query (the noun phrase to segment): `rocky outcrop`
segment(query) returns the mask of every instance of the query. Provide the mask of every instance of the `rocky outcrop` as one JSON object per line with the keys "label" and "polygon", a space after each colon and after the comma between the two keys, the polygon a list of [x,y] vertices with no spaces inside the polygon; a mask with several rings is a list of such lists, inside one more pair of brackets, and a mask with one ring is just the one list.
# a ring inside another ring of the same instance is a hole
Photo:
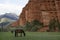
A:
{"label": "rocky outcrop", "polygon": [[60,1],[58,0],[30,0],[26,6],[24,7],[22,12],[20,16],[19,23],[19,25],[23,25],[27,22],[26,21],[32,22],[30,21],[36,20],[40,21],[44,23],[44,25],[48,25],[50,20],[54,18],[60,20],[59,16],[60,18]]}

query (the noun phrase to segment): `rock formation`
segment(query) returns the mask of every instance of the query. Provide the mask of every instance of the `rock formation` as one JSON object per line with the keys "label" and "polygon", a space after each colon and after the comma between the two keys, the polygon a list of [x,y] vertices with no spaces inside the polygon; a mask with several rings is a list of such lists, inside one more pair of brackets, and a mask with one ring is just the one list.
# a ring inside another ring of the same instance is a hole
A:
{"label": "rock formation", "polygon": [[36,20],[40,21],[44,23],[44,25],[48,25],[50,20],[54,18],[60,20],[59,16],[60,18],[60,0],[29,0],[28,4],[24,7],[19,19],[19,25],[23,25],[27,22],[26,21],[32,22],[30,21]]}

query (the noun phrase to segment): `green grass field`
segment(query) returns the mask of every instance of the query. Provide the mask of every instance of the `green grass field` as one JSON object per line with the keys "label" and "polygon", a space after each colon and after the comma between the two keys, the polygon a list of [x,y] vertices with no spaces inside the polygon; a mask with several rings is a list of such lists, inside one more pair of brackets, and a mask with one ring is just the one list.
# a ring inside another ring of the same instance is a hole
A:
{"label": "green grass field", "polygon": [[60,40],[60,32],[26,32],[26,37],[14,37],[14,34],[13,34],[9,32],[0,32],[0,40]]}

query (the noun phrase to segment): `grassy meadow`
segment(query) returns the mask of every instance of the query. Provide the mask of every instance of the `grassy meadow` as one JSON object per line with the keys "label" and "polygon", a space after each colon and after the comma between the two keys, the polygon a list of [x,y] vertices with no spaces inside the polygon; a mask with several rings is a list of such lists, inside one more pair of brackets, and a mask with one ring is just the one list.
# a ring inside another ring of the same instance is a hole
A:
{"label": "grassy meadow", "polygon": [[60,40],[60,32],[26,32],[26,37],[15,37],[13,36],[15,35],[10,32],[0,32],[0,40]]}

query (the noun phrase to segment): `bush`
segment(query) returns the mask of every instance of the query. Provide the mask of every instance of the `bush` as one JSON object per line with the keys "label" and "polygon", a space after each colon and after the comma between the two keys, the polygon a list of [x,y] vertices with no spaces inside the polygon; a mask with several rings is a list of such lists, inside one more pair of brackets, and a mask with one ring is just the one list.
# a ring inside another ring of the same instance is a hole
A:
{"label": "bush", "polygon": [[32,27],[31,31],[34,32],[38,30],[38,28],[36,27]]}
{"label": "bush", "polygon": [[56,27],[58,27],[60,31],[60,24],[58,20],[59,19],[55,20],[55,18],[51,20],[49,24],[49,30],[51,31],[55,31]]}
{"label": "bush", "polygon": [[37,31],[38,29],[39,28],[43,26],[44,25],[40,22],[36,20],[35,20],[31,22],[26,22],[25,26],[25,30],[28,31]]}
{"label": "bush", "polygon": [[30,22],[27,21],[24,28],[27,32],[27,30],[30,31],[31,27],[32,27],[30,23]]}

